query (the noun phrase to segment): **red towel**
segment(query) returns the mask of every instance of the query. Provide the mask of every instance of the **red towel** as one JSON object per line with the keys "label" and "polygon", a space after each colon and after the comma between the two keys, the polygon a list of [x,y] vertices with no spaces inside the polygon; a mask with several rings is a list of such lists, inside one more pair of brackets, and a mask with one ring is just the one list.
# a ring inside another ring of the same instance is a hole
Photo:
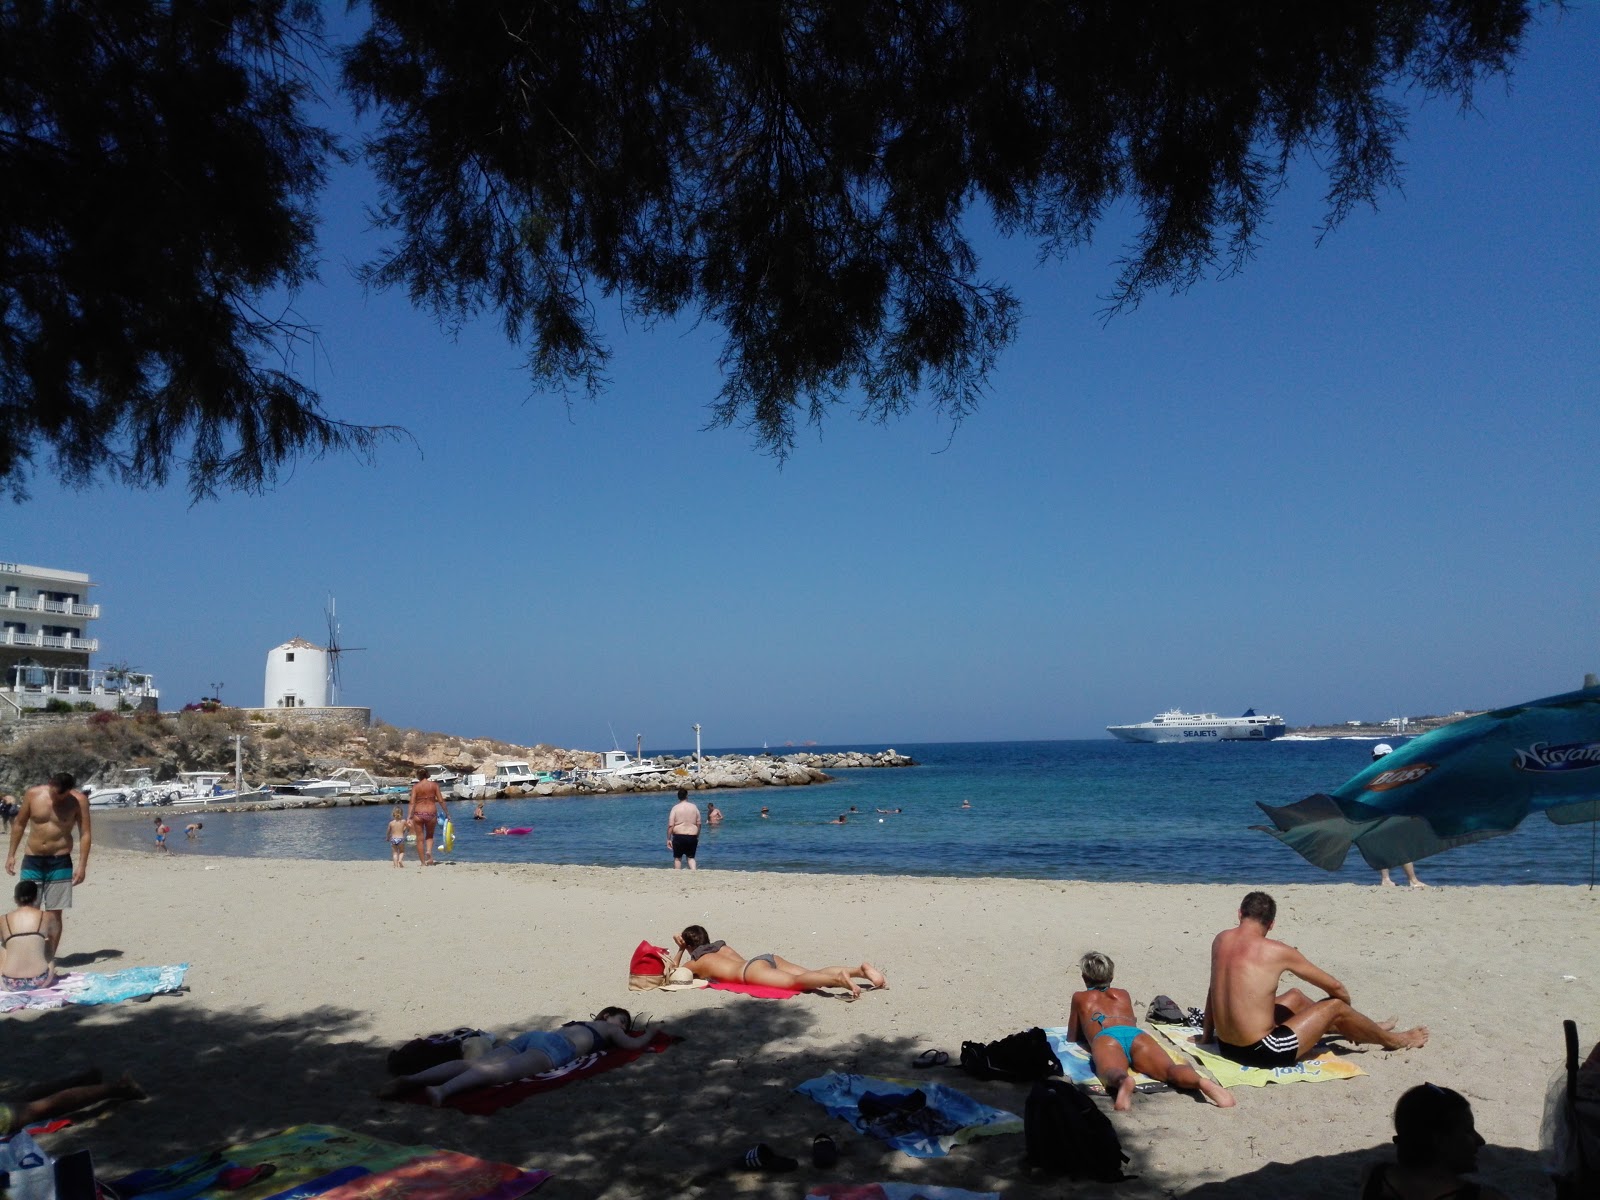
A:
{"label": "red towel", "polygon": [[759,998],[774,999],[785,999],[805,994],[801,991],[753,984],[718,981],[711,981],[708,989],[736,992]]}
{"label": "red towel", "polygon": [[[529,1096],[562,1087],[571,1082],[600,1074],[635,1061],[645,1053],[660,1053],[681,1038],[657,1030],[650,1044],[638,1049],[611,1047],[604,1051],[582,1057],[555,1072],[495,1086],[461,1093],[446,1100],[445,1105],[475,1115],[487,1115],[516,1104]],[[420,1088],[400,1098],[413,1103],[427,1104],[427,1096]]]}

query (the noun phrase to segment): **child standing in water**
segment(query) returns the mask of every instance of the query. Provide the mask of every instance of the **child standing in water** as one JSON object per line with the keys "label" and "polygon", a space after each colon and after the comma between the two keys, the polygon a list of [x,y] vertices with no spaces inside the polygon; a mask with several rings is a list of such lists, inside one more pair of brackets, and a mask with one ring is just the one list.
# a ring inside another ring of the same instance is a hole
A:
{"label": "child standing in water", "polygon": [[399,805],[392,807],[391,820],[387,825],[386,834],[391,849],[394,867],[403,869],[403,857],[409,825],[404,818],[403,808]]}

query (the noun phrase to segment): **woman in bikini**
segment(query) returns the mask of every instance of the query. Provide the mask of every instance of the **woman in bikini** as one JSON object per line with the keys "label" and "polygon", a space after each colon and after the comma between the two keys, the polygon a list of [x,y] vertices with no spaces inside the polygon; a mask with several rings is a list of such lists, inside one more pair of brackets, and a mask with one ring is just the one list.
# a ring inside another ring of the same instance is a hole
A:
{"label": "woman in bikini", "polygon": [[1477,1133],[1469,1101],[1453,1090],[1426,1083],[1404,1092],[1394,1110],[1396,1162],[1375,1164],[1365,1175],[1360,1195],[1363,1200],[1508,1200],[1502,1192],[1461,1178],[1477,1171],[1476,1154],[1486,1141]]}
{"label": "woman in bikini", "polygon": [[854,967],[837,966],[811,970],[773,953],[762,953],[747,959],[722,941],[712,942],[703,926],[691,925],[674,937],[680,951],[672,966],[685,965],[698,978],[796,990],[810,991],[828,987],[846,988],[854,1000],[862,991],[854,980],[863,979],[876,988],[887,988],[886,977],[872,965],[864,962]]}
{"label": "woman in bikini", "polygon": [[1086,990],[1072,994],[1067,1039],[1087,1044],[1096,1074],[1113,1098],[1114,1111],[1129,1112],[1135,1083],[1132,1074],[1135,1070],[1154,1080],[1185,1090],[1197,1091],[1217,1107],[1232,1107],[1237,1102],[1230,1093],[1215,1082],[1202,1077],[1191,1067],[1174,1063],[1151,1035],[1138,1029],[1129,992],[1110,986],[1114,975],[1114,962],[1102,952],[1090,951],[1080,959],[1080,972]]}
{"label": "woman in bikini", "polygon": [[394,1098],[417,1087],[423,1087],[431,1104],[437,1108],[447,1099],[462,1092],[509,1082],[549,1072],[608,1046],[639,1050],[655,1037],[648,1026],[635,1033],[631,1030],[633,1018],[627,1010],[610,1006],[598,1012],[593,1020],[568,1022],[555,1031],[529,1031],[507,1040],[474,1061],[454,1060],[399,1079],[378,1093],[382,1098]]}
{"label": "woman in bikini", "polygon": [[24,881],[17,884],[14,891],[16,909],[0,919],[0,988],[11,993],[49,987],[57,978],[47,948],[43,911],[37,907],[39,887],[36,881]]}

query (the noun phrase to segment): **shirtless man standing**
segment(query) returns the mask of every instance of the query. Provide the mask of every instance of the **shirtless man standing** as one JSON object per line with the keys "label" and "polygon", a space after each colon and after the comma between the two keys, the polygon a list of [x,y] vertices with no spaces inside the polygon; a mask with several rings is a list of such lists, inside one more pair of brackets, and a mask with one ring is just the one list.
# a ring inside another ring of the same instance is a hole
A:
{"label": "shirtless man standing", "polygon": [[433,852],[435,831],[441,812],[448,819],[448,810],[437,782],[429,778],[427,768],[418,768],[417,781],[411,786],[406,819],[415,834],[419,863],[424,866],[434,865]]}
{"label": "shirtless man standing", "polygon": [[886,978],[873,965],[864,962],[854,967],[836,966],[810,970],[773,953],[760,954],[747,960],[723,941],[712,942],[703,926],[691,925],[674,937],[680,950],[672,966],[685,965],[697,978],[805,991],[828,987],[840,987],[848,990],[853,1000],[862,993],[855,979],[864,979],[876,989],[888,988]]}
{"label": "shirtless man standing", "polygon": [[[1210,981],[1201,1041],[1216,1041],[1223,1056],[1241,1065],[1266,1069],[1289,1066],[1312,1054],[1320,1039],[1330,1031],[1354,1043],[1376,1044],[1386,1049],[1419,1048],[1427,1043],[1429,1032],[1425,1026],[1397,1032],[1392,1021],[1376,1022],[1353,1009],[1347,989],[1335,978],[1310,962],[1297,949],[1268,937],[1275,921],[1276,903],[1266,892],[1249,892],[1239,910],[1237,927],[1219,932],[1212,944]],[[1275,995],[1285,971],[1328,993],[1326,998],[1315,1002],[1297,988]]]}
{"label": "shirtless man standing", "polygon": [[677,801],[669,812],[666,845],[672,853],[674,870],[681,869],[682,861],[686,858],[690,871],[697,870],[696,856],[702,816],[697,806],[689,799],[687,789],[680,787],[677,791]]}
{"label": "shirtless man standing", "polygon": [[[54,959],[63,933],[63,910],[72,906],[72,889],[85,881],[91,846],[91,820],[87,796],[77,788],[73,775],[64,772],[53,775],[48,783],[28,788],[23,795],[20,810],[12,825],[5,867],[7,874],[16,875],[18,851],[26,831],[27,845],[21,866],[21,880],[39,883],[39,907],[45,911],[43,926],[48,957]],[[78,831],[78,861],[75,867],[72,858],[73,829]]]}

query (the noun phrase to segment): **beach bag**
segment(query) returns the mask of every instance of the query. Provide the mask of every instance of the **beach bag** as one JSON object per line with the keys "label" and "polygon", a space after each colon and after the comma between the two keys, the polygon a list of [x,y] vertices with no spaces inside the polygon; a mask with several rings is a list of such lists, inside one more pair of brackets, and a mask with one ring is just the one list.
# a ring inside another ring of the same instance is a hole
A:
{"label": "beach bag", "polygon": [[[444,1063],[459,1060],[466,1056],[465,1046],[469,1040],[486,1039],[491,1046],[494,1040],[492,1035],[480,1030],[467,1027],[461,1027],[449,1032],[413,1039],[387,1055],[387,1068],[392,1075],[411,1075]],[[480,1055],[483,1051],[481,1047],[474,1047]]]}
{"label": "beach bag", "polygon": [[1043,1030],[1037,1026],[990,1043],[962,1042],[959,1064],[963,1070],[977,1078],[1027,1082],[1062,1075],[1062,1067]]}
{"label": "beach bag", "polygon": [[1121,1167],[1128,1161],[1111,1120],[1078,1088],[1062,1080],[1047,1080],[1034,1084],[1023,1109],[1026,1161],[1035,1168],[1080,1179],[1114,1182],[1125,1178]]}
{"label": "beach bag", "polygon": [[1186,1023],[1184,1011],[1171,997],[1163,994],[1155,997],[1151,1002],[1147,1011],[1147,1022],[1154,1024],[1181,1025]]}
{"label": "beach bag", "polygon": [[629,991],[649,990],[660,987],[668,982],[667,950],[642,940],[631,956],[629,970]]}

